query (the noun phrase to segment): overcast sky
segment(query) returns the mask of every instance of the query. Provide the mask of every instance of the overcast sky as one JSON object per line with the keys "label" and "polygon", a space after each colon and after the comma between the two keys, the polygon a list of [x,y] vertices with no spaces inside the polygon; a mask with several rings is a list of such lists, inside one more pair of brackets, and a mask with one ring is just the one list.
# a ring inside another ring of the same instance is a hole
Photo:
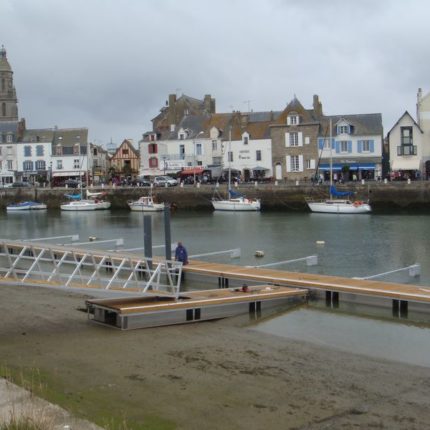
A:
{"label": "overcast sky", "polygon": [[421,0],[212,0],[0,0],[0,44],[4,44],[9,61],[14,71],[14,81],[19,101],[19,115],[26,118],[28,128],[61,127],[88,127],[90,140],[99,144],[131,138],[137,141],[152,127],[151,119],[157,115],[170,93],[184,94],[201,99],[207,93],[216,99],[217,112],[248,111],[282,110],[295,94],[306,109],[311,107],[313,94],[319,94],[325,114],[382,113],[385,134],[405,110],[416,116],[416,92],[421,86],[425,94],[430,90],[429,24],[430,1]]}

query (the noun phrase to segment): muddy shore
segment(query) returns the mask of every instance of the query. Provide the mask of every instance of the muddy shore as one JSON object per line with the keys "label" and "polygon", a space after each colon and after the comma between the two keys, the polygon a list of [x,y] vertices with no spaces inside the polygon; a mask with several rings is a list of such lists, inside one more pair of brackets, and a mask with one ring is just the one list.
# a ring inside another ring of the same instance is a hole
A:
{"label": "muddy shore", "polygon": [[124,332],[90,323],[82,309],[86,297],[63,292],[29,287],[0,286],[0,366],[2,372],[37,376],[45,387],[42,391],[44,397],[77,415],[107,428],[120,428],[119,423],[125,418],[129,429],[338,429],[364,428],[391,429],[430,429],[430,369],[354,355],[309,344],[262,334],[252,329],[244,317],[213,322]]}

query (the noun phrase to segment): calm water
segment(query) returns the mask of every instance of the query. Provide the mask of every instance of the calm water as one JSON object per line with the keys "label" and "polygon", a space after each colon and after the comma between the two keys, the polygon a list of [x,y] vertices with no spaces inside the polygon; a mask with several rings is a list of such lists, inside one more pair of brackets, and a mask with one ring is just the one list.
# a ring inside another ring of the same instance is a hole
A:
{"label": "calm water", "polygon": [[[411,279],[404,273],[392,275],[381,279],[425,285],[430,285],[430,215],[343,215],[266,213],[216,213],[178,212],[171,215],[172,241],[183,241],[190,255],[241,247],[241,258],[232,260],[224,255],[210,260],[245,265],[254,265],[299,258],[311,255],[318,255],[320,265],[309,267],[303,262],[281,266],[288,270],[347,276],[366,276],[400,268],[416,263],[421,263],[421,277]],[[317,309],[307,308],[294,311],[260,324],[257,329],[290,338],[297,338],[359,353],[430,366],[430,326],[417,327],[392,321],[383,321],[351,315],[323,312]],[[71,213],[50,211],[43,213],[0,214],[1,237],[15,239],[56,236],[79,233],[81,241],[87,241],[90,235],[101,239],[124,238],[126,248],[143,247],[143,214],[126,211],[110,211]],[[153,245],[164,244],[163,214],[152,214]],[[263,259],[254,257],[255,250],[263,250],[265,255]],[[324,241],[325,245],[318,245],[316,241]]]}

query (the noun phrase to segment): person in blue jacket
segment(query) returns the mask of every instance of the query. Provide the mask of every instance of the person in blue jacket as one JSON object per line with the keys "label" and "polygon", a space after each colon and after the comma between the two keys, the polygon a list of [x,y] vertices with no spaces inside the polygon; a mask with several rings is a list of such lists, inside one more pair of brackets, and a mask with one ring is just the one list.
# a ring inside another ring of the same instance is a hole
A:
{"label": "person in blue jacket", "polygon": [[182,242],[179,241],[176,248],[175,253],[175,260],[183,263],[183,265],[189,264],[188,263],[188,256],[186,248],[183,246]]}
{"label": "person in blue jacket", "polygon": [[[175,260],[180,262],[184,265],[188,264],[188,256],[186,248],[181,244],[183,243],[179,241],[176,248],[175,253]],[[181,273],[181,281],[185,281],[185,275],[183,271]],[[177,271],[179,271],[178,268]]]}

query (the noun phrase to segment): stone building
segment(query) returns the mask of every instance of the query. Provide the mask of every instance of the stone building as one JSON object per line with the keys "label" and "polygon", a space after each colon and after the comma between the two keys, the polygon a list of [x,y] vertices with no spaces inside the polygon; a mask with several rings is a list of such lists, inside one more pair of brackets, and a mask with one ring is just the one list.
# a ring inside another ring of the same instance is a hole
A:
{"label": "stone building", "polygon": [[298,99],[295,97],[270,125],[270,134],[272,142],[272,160],[275,180],[298,180],[309,179],[315,174],[315,170],[318,162],[318,155],[317,140],[320,133],[320,125],[323,114],[322,107],[317,95],[315,95],[313,101],[313,109],[305,109]]}

